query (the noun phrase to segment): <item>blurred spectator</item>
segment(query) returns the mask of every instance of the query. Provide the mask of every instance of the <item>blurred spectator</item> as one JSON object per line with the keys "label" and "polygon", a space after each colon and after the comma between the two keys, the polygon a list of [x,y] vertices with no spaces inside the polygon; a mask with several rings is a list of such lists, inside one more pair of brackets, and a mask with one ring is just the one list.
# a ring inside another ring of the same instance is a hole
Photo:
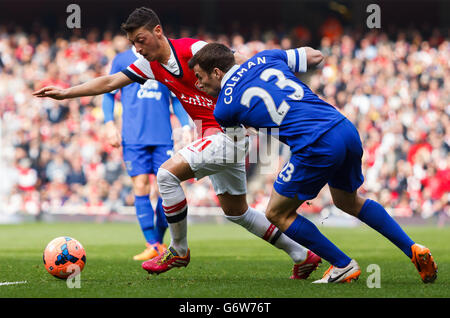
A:
{"label": "blurred spectator", "polygon": [[23,158],[19,160],[19,164],[17,168],[18,178],[17,183],[18,189],[24,192],[28,192],[31,191],[36,190],[36,187],[38,179],[38,175],[36,170],[31,167],[31,160],[28,158]]}
{"label": "blurred spectator", "polygon": [[56,153],[48,163],[45,170],[45,173],[50,182],[54,181],[58,181],[63,183],[67,181],[67,177],[70,172],[70,166],[69,164],[63,157],[60,153]]}
{"label": "blurred spectator", "polygon": [[81,158],[80,156],[76,156],[70,160],[71,165],[70,166],[70,170],[67,176],[66,182],[70,185],[76,184],[85,185],[87,182],[85,174],[83,168]]}
{"label": "blurred spectator", "polygon": [[328,17],[325,21],[320,28],[320,33],[321,37],[330,39],[331,42],[337,42],[340,38],[342,34],[343,30],[343,28],[340,22],[337,18],[332,17]]}

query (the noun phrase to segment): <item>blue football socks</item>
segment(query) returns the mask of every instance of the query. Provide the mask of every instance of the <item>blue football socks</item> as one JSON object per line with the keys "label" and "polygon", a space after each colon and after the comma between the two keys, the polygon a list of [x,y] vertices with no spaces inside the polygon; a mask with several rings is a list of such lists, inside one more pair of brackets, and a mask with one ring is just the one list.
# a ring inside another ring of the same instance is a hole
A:
{"label": "blue football socks", "polygon": [[163,198],[159,197],[158,198],[156,209],[156,215],[157,219],[156,220],[156,224],[157,238],[159,243],[163,243],[164,235],[168,227],[168,225],[162,204],[162,199]]}
{"label": "blue football socks", "polygon": [[412,252],[411,247],[414,243],[398,224],[387,212],[380,204],[373,200],[367,199],[364,204],[358,216],[358,218],[369,226],[374,229],[387,238],[400,249],[410,258],[412,257]]}
{"label": "blue football socks", "polygon": [[341,268],[347,266],[350,262],[352,260],[323,235],[315,225],[307,219],[300,215],[297,215],[296,219],[284,233],[293,240],[309,249],[327,261],[334,266]]}
{"label": "blue football socks", "polygon": [[155,244],[158,240],[158,233],[155,229],[154,224],[154,211],[152,207],[149,195],[145,195],[143,196],[135,196],[135,203],[136,213],[141,229],[146,240],[150,244]]}

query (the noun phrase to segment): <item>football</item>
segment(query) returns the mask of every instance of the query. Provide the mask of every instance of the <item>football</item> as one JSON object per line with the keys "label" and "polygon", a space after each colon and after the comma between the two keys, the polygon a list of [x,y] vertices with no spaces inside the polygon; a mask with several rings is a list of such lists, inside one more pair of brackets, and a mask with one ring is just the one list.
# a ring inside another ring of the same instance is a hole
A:
{"label": "football", "polygon": [[43,258],[44,265],[47,271],[56,278],[67,279],[72,274],[78,275],[84,268],[86,261],[86,254],[84,249],[80,242],[73,238],[65,236],[63,237],[58,237],[49,242],[44,251]]}

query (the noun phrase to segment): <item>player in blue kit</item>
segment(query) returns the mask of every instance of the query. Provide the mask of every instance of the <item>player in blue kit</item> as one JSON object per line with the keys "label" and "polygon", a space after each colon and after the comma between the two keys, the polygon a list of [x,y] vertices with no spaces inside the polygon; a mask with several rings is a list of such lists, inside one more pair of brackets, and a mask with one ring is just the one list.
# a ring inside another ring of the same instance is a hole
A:
{"label": "player in blue kit", "polygon": [[295,76],[294,72],[306,72],[311,58],[316,58],[318,64],[323,58],[317,58],[317,51],[310,48],[303,48],[288,50],[267,50],[257,54],[241,65],[235,65],[232,52],[224,45],[212,43],[199,50],[189,62],[189,67],[193,69],[199,81],[199,88],[212,96],[219,96],[213,115],[222,127],[234,127],[242,125],[259,129],[265,128],[269,134],[275,135],[291,148],[291,156],[277,177],[266,212],[267,218],[290,238],[311,250],[329,262],[331,266],[317,283],[326,283],[349,282],[358,278],[361,272],[358,263],[349,257],[325,237],[314,224],[295,212],[302,203],[315,197],[324,186],[328,183],[334,204],[343,211],[358,218],[390,240],[410,258],[418,270],[423,282],[434,282],[437,276],[437,266],[428,248],[415,243],[409,237],[381,205],[372,200],[363,198],[357,191],[364,179],[362,174],[361,161],[363,150],[359,135],[354,125],[334,107],[322,100]]}
{"label": "player in blue kit", "polygon": [[[162,205],[162,199],[158,196],[156,207],[154,209],[150,200],[150,174],[156,174],[162,163],[169,159],[173,151],[172,129],[170,119],[170,105],[172,104],[174,112],[183,127],[189,127],[189,118],[177,98],[173,96],[166,86],[154,80],[148,80],[142,85],[135,83],[126,86],[121,89],[122,115],[122,129],[120,134],[114,122],[114,102],[116,91],[104,95],[103,106],[104,119],[109,143],[115,147],[123,146],[123,158],[128,173],[132,180],[135,202],[136,214],[142,231],[146,241],[146,249],[141,253],[134,256],[134,260],[148,260],[164,252],[166,247],[163,243],[163,237],[168,226]],[[117,55],[112,62],[111,74],[118,72],[130,65],[139,57],[134,47]]]}

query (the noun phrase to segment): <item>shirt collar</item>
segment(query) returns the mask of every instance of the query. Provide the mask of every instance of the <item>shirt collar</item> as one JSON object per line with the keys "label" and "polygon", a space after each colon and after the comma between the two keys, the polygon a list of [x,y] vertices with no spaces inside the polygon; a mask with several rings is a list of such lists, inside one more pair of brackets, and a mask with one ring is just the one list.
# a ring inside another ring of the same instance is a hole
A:
{"label": "shirt collar", "polygon": [[223,88],[223,87],[227,81],[234,73],[240,66],[241,65],[234,65],[223,77],[221,81],[221,88]]}
{"label": "shirt collar", "polygon": [[170,51],[171,53],[168,61],[167,64],[161,64],[165,69],[172,73],[176,75],[179,75],[180,73],[180,69],[173,49],[171,45],[170,47]]}
{"label": "shirt collar", "polygon": [[170,51],[171,53],[168,61],[166,66],[169,68],[176,68],[177,66],[177,64],[174,53],[172,49],[172,47],[170,47]]}

